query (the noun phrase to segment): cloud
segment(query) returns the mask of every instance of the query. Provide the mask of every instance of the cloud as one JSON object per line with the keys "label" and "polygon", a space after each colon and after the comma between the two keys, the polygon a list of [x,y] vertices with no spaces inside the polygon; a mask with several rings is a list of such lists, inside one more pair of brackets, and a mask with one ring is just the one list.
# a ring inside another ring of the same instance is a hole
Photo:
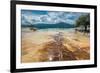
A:
{"label": "cloud", "polygon": [[22,19],[22,24],[26,25],[24,24],[28,25],[29,24],[37,24],[41,23],[46,24],[56,24],[62,22],[72,24],[74,24],[76,19],[81,15],[83,14],[81,13],[69,12],[65,12],[51,11],[46,12],[48,11],[44,12],[46,11],[42,12],[44,11],[33,11],[25,10],[21,12],[21,19],[22,17],[21,21]]}

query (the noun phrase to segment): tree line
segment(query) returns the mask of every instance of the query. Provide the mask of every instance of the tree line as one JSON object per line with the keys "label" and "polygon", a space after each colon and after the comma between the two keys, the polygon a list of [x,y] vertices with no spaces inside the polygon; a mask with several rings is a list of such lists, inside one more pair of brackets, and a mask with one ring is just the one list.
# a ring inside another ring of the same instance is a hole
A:
{"label": "tree line", "polygon": [[76,27],[81,27],[83,29],[79,29],[85,32],[89,32],[90,28],[90,15],[88,14],[84,15],[81,15],[76,21]]}

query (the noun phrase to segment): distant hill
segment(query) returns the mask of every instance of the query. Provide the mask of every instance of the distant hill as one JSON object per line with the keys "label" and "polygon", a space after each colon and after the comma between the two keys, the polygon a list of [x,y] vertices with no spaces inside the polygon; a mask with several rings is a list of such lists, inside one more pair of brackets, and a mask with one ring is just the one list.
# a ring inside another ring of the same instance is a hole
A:
{"label": "distant hill", "polygon": [[74,25],[66,23],[58,23],[56,24],[38,24],[30,25],[26,25],[22,24],[22,27],[33,27],[41,29],[52,28],[73,28],[74,26]]}

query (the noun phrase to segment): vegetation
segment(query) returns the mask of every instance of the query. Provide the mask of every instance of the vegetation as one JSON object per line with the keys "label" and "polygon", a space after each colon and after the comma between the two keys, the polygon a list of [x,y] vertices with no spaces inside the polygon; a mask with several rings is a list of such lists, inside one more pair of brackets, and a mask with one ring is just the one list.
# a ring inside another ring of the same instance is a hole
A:
{"label": "vegetation", "polygon": [[81,27],[84,28],[80,30],[83,30],[85,32],[89,32],[90,24],[90,15],[88,14],[86,15],[81,15],[76,21],[76,27]]}

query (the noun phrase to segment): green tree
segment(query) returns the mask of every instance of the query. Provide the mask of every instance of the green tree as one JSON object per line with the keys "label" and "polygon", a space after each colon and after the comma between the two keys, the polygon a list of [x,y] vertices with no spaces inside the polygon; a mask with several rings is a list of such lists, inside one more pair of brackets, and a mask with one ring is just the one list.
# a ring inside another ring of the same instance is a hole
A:
{"label": "green tree", "polygon": [[89,30],[87,28],[91,27],[90,26],[90,15],[88,14],[86,15],[81,15],[76,21],[76,27],[83,27],[85,32]]}

